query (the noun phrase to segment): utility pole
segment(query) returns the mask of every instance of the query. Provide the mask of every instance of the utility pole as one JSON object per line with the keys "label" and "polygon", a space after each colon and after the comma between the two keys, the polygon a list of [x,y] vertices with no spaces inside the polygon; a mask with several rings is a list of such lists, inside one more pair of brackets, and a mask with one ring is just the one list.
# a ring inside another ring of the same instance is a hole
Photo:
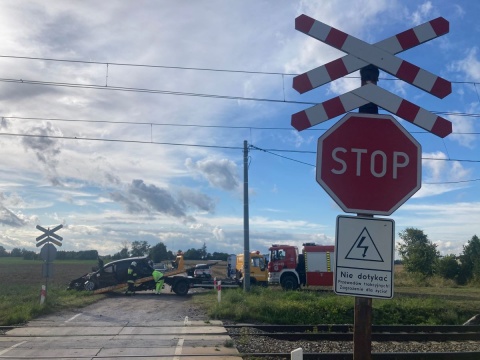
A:
{"label": "utility pole", "polygon": [[249,217],[248,182],[248,144],[246,140],[244,140],[244,198],[244,276],[243,280],[244,290],[246,292],[250,291],[250,261],[249,238]]}

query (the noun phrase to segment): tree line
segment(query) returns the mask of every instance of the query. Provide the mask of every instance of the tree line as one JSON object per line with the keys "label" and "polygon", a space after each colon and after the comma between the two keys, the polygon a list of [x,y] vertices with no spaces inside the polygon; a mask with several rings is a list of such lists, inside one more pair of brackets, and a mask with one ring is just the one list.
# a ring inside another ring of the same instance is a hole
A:
{"label": "tree line", "polygon": [[106,260],[115,260],[130,257],[143,256],[147,256],[155,263],[159,263],[165,260],[174,260],[179,252],[183,253],[184,260],[224,260],[226,261],[229,254],[225,253],[215,252],[211,253],[207,252],[207,247],[205,242],[200,249],[191,248],[185,251],[178,249],[175,253],[170,250],[167,250],[166,246],[161,242],[153,246],[152,246],[146,241],[133,241],[131,244],[125,243],[120,251],[110,256],[105,257]]}
{"label": "tree line", "polygon": [[[185,251],[179,249],[174,253],[170,250],[161,242],[153,246],[144,241],[133,241],[131,244],[127,242],[122,243],[122,247],[120,251],[111,255],[100,256],[104,262],[132,257],[147,256],[155,263],[159,263],[163,261],[174,260],[178,252],[182,252],[185,260],[226,260],[229,254],[225,253],[215,252],[211,253],[207,252],[207,247],[205,242],[202,247],[198,249],[191,248]],[[56,256],[56,260],[97,260],[99,255],[97,250],[68,251],[58,250]],[[9,252],[2,246],[0,246],[0,257],[21,257],[26,260],[37,260],[41,259],[39,253],[22,248],[14,248]]]}
{"label": "tree line", "polygon": [[426,277],[437,275],[443,278],[452,280],[461,285],[471,282],[480,282],[480,240],[475,234],[463,247],[463,252],[459,255],[450,254],[442,257],[437,249],[437,245],[433,243],[423,231],[415,228],[408,228],[399,233],[399,237],[404,241],[396,247],[402,259],[401,261],[404,266],[404,270],[411,273],[416,273]]}

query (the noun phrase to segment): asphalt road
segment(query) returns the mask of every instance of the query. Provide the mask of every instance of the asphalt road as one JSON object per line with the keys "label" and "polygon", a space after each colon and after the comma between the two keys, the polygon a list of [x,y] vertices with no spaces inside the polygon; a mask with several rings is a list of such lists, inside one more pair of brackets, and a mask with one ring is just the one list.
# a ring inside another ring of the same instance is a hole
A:
{"label": "asphalt road", "polygon": [[151,292],[140,292],[133,296],[113,294],[106,299],[76,311],[63,312],[42,317],[30,322],[25,327],[12,330],[0,337],[0,359],[167,359],[178,360],[208,358],[231,360],[240,358],[235,348],[230,346],[230,338],[220,321],[208,321],[207,316],[192,304],[192,293],[183,298],[169,292],[167,288],[161,295],[155,295]]}

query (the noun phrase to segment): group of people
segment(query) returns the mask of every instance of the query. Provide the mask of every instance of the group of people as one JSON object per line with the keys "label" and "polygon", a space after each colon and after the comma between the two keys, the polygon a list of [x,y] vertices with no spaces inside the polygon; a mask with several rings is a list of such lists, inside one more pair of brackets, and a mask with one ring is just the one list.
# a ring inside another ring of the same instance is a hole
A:
{"label": "group of people", "polygon": [[[125,294],[128,295],[135,295],[135,281],[137,278],[137,271],[136,273],[137,263],[133,260],[127,271],[127,282],[128,286],[127,290]],[[160,294],[163,287],[164,281],[164,276],[162,272],[156,269],[153,270],[152,275],[156,285],[155,294]]]}

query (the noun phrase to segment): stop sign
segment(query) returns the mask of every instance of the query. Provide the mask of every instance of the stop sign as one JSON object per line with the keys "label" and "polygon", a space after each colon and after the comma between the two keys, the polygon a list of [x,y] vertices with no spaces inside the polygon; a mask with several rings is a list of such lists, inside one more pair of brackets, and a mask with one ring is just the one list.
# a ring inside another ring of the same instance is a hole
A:
{"label": "stop sign", "polygon": [[317,181],[345,212],[368,214],[390,215],[416,192],[421,188],[421,145],[390,115],[380,115],[349,113],[318,139],[316,177]]}

